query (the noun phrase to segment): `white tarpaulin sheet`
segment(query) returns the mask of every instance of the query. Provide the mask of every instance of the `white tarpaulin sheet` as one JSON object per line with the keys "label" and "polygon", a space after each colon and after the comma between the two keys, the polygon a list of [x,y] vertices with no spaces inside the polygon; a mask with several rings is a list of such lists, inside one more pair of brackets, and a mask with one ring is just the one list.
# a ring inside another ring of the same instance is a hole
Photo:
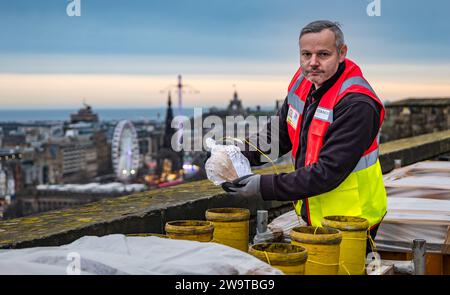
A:
{"label": "white tarpaulin sheet", "polygon": [[446,242],[450,225],[450,162],[438,161],[425,161],[394,170],[383,177],[388,195],[388,212],[379,229],[376,240],[378,249],[388,251],[410,251],[413,239],[426,239],[427,251],[431,252],[442,253],[446,251]]}
{"label": "white tarpaulin sheet", "polygon": [[246,253],[229,247],[214,243],[203,243],[192,241],[166,239],[152,236],[146,237],[128,237],[124,235],[117,234],[100,237],[90,236],[83,237],[70,244],[57,247],[43,247],[7,250],[0,250],[0,275],[8,274],[33,275],[58,275],[75,274],[78,268],[82,274],[99,274],[103,275],[128,274],[174,275],[178,274],[191,275],[203,274],[214,275],[243,275],[250,274],[263,275],[282,274],[282,272]]}

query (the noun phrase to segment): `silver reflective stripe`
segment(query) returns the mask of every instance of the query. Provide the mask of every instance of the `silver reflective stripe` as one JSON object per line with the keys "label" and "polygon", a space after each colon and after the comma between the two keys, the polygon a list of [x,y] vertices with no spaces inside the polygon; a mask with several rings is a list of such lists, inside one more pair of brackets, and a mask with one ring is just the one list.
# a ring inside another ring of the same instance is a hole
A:
{"label": "silver reflective stripe", "polygon": [[295,96],[291,101],[287,101],[299,112],[300,116],[303,112],[305,104],[302,100],[295,95]]}
{"label": "silver reflective stripe", "polygon": [[356,76],[358,77],[353,77],[345,80],[342,85],[340,90],[339,95],[341,94],[350,87],[354,85],[356,85],[364,87],[368,89],[373,93],[375,94],[375,93],[370,85],[364,78],[360,77]]}
{"label": "silver reflective stripe", "polygon": [[297,90],[304,78],[305,77],[301,74],[297,79],[293,86],[291,88],[289,92],[289,94],[295,94],[293,93]]}
{"label": "silver reflective stripe", "polygon": [[325,108],[319,106],[316,110],[315,115],[314,113],[314,118],[320,120],[331,123],[333,122],[333,109],[329,109]]}
{"label": "silver reflective stripe", "polygon": [[295,94],[295,92],[298,88],[303,80],[303,75],[300,75],[290,90],[288,96],[288,103],[291,105],[301,114],[303,113],[305,103]]}
{"label": "silver reflective stripe", "polygon": [[379,153],[379,149],[377,147],[377,149],[362,157],[361,158],[352,172],[356,172],[367,168],[373,165],[377,162]]}

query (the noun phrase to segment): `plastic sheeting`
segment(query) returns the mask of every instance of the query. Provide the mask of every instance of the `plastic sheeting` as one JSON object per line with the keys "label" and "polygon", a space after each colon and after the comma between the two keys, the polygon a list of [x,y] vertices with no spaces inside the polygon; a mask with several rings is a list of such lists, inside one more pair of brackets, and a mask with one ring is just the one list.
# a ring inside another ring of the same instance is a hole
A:
{"label": "plastic sheeting", "polygon": [[412,241],[415,239],[426,239],[426,247],[428,252],[441,253],[443,248],[447,234],[447,226],[443,225],[424,225],[418,226],[414,224],[392,224],[384,222],[380,225],[375,241],[378,250],[397,252],[407,252],[411,251],[412,245]]}
{"label": "plastic sheeting", "polygon": [[212,138],[207,138],[206,143],[207,147],[211,149],[211,157],[205,162],[205,168],[208,179],[216,185],[220,185],[224,182],[230,182],[238,178],[251,174],[251,168],[248,160],[241,152],[240,147],[233,145],[224,145],[216,144]]}
{"label": "plastic sheeting", "polygon": [[450,162],[434,161],[425,161],[394,170],[390,173],[384,176],[384,180],[388,196],[388,212],[380,226],[376,240],[378,249],[386,251],[404,252],[411,251],[413,239],[426,239],[427,251],[437,253],[446,253],[446,242],[450,225]]}
{"label": "plastic sheeting", "polygon": [[9,250],[0,250],[0,274],[39,275],[61,275],[72,274],[78,264],[81,274],[113,275],[132,274],[173,275],[177,274],[192,275],[206,274],[213,275],[267,275],[282,274],[282,272],[246,253],[229,247],[214,243],[203,243],[192,241],[166,239],[153,236],[145,237],[128,237],[116,234],[101,237],[85,236],[67,245],[56,247],[43,247]]}

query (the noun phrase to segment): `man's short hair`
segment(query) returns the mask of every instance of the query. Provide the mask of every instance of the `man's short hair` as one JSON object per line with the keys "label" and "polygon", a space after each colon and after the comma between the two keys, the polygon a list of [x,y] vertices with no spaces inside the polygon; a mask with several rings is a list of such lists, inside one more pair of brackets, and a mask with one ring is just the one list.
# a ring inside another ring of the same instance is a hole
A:
{"label": "man's short hair", "polygon": [[340,30],[341,25],[337,22],[334,22],[326,20],[319,20],[317,21],[311,22],[302,29],[299,37],[299,41],[303,35],[310,33],[318,33],[325,29],[328,29],[332,31],[335,35],[336,42],[336,46],[339,52],[341,47],[344,43],[344,35],[341,29]]}

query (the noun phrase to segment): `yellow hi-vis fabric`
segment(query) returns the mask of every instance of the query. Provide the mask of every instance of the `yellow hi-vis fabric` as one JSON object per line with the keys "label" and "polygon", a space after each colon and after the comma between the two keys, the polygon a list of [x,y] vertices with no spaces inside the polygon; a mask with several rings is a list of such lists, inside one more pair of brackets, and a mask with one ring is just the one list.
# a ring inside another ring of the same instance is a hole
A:
{"label": "yellow hi-vis fabric", "polygon": [[[321,221],[323,217],[336,215],[345,216],[354,216],[366,218],[369,222],[370,226],[380,223],[386,212],[387,208],[386,193],[384,185],[380,163],[377,159],[374,164],[366,168],[356,171],[355,170],[335,189],[317,196],[310,197],[308,200],[310,219],[312,226],[321,226]],[[301,213],[301,200],[296,205],[296,211],[299,216]]]}
{"label": "yellow hi-vis fabric", "polygon": [[[386,213],[387,209],[387,200],[382,175],[381,167],[378,159],[379,149],[378,136],[365,152],[350,175],[336,188],[320,195],[310,197],[304,200],[309,223],[314,226],[321,226],[322,217],[334,215],[363,217],[368,220],[371,227],[380,222]],[[381,107],[380,118],[380,127],[384,118],[384,106],[362,74],[360,68],[352,61],[345,59],[345,70],[336,82],[322,97],[309,127],[305,161],[305,166],[309,166],[318,161],[319,156],[325,134],[328,128],[333,123],[333,109],[347,93],[359,93],[369,96]],[[291,83],[288,96],[288,104],[302,114],[307,95],[312,86],[311,82],[303,78],[299,70],[295,83]],[[293,146],[293,152],[297,151],[301,131],[300,126],[292,127],[288,124],[289,135]],[[297,202],[296,207],[297,214],[301,214],[301,202]]]}

